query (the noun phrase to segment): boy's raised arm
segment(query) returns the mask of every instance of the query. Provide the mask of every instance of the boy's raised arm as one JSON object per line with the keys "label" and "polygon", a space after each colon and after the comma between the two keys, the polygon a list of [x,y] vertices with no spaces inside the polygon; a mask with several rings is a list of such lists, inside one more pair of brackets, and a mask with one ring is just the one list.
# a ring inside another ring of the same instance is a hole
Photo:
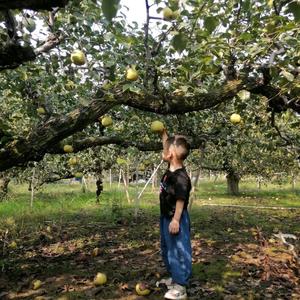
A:
{"label": "boy's raised arm", "polygon": [[163,146],[164,151],[166,147],[166,142],[168,138],[167,131],[165,127],[161,133],[162,140]]}

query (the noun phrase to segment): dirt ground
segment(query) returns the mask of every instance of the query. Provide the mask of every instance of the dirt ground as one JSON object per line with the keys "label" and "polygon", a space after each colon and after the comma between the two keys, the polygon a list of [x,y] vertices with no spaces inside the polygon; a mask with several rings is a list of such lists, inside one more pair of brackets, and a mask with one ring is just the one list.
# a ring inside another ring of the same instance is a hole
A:
{"label": "dirt ground", "polygon": [[[25,233],[17,239],[17,248],[8,247],[3,251],[1,259],[0,299],[61,299],[120,299],[124,300],[151,299],[163,299],[165,287],[156,287],[155,282],[166,275],[161,260],[159,248],[159,235],[158,218],[142,214],[138,221],[119,219],[114,225],[103,222],[90,222],[87,217],[80,215],[71,222],[64,222],[60,224],[46,223],[35,231]],[[296,258],[299,247],[299,239],[294,252],[290,250],[269,232],[265,232],[259,227],[251,226],[245,221],[246,217],[239,209],[213,209],[205,218],[194,218],[192,223],[193,275],[188,291],[189,299],[300,299],[299,263]],[[152,293],[146,297],[138,296],[135,291],[136,283],[147,283]],[[104,286],[94,286],[93,280],[98,271],[106,273],[108,280]],[[41,280],[42,286],[35,290],[31,287],[33,280]],[[296,224],[300,220],[296,213],[289,219]],[[283,219],[278,211],[277,219],[278,225]],[[230,222],[223,217],[228,214],[232,217]]]}

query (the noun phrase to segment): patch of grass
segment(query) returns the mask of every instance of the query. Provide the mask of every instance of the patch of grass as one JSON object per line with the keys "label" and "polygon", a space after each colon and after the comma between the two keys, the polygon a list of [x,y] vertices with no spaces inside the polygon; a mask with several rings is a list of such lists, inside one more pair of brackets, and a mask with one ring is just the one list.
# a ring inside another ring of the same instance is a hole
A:
{"label": "patch of grass", "polygon": [[227,194],[227,186],[225,181],[200,181],[196,190],[196,199],[195,204],[202,205],[206,203],[240,205],[265,206],[300,207],[300,189],[299,182],[293,191],[290,184],[270,184],[264,185],[258,190],[255,182],[249,181],[242,181],[240,184],[240,195],[236,196],[231,196]]}
{"label": "patch of grass", "polygon": [[193,276],[201,281],[221,281],[222,279],[222,275],[227,269],[226,264],[227,266],[227,262],[221,257],[222,258],[215,258],[214,260],[196,264],[194,264],[192,269],[193,275]]}
{"label": "patch of grass", "polygon": [[199,263],[193,264],[192,270],[193,272],[193,277],[198,279],[201,281],[205,282],[207,281],[216,282],[220,284],[224,283],[232,278],[241,277],[242,273],[240,271],[234,270],[232,268],[228,262],[223,258],[225,257],[214,257],[209,261],[207,261]]}

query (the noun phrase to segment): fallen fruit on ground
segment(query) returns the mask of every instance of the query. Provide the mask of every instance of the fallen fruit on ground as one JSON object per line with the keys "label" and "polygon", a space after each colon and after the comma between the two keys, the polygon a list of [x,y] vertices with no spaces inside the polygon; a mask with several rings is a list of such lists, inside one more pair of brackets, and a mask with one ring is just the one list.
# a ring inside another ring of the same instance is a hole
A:
{"label": "fallen fruit on ground", "polygon": [[70,298],[68,296],[64,295],[59,297],[58,296],[57,300],[69,300]]}
{"label": "fallen fruit on ground", "polygon": [[35,280],[32,282],[32,286],[33,290],[36,290],[40,288],[42,284],[41,280]]}
{"label": "fallen fruit on ground", "polygon": [[96,257],[97,256],[100,254],[100,249],[97,247],[93,249],[92,252],[92,256]]}
{"label": "fallen fruit on ground", "polygon": [[145,296],[149,294],[150,294],[151,290],[150,292],[150,288],[149,290],[146,285],[142,283],[138,283],[136,286],[136,293],[141,296]]}
{"label": "fallen fruit on ground", "polygon": [[231,115],[230,118],[230,122],[233,124],[237,124],[241,122],[241,116],[238,114],[235,113]]}
{"label": "fallen fruit on ground", "polygon": [[71,59],[72,63],[76,64],[77,65],[84,65],[85,63],[85,57],[84,53],[80,50],[74,50],[71,54]]}
{"label": "fallen fruit on ground", "polygon": [[93,282],[96,286],[105,284],[107,282],[107,278],[106,274],[102,273],[97,273],[97,275],[95,277]]}
{"label": "fallen fruit on ground", "polygon": [[17,243],[14,241],[13,241],[7,246],[12,249],[18,248],[17,247]]}
{"label": "fallen fruit on ground", "polygon": [[71,145],[64,145],[63,149],[64,151],[64,152],[68,153],[72,153],[74,149],[73,148]]}
{"label": "fallen fruit on ground", "polygon": [[161,121],[155,120],[157,121],[153,121],[151,124],[151,131],[157,133],[161,133],[164,129],[164,125]]}

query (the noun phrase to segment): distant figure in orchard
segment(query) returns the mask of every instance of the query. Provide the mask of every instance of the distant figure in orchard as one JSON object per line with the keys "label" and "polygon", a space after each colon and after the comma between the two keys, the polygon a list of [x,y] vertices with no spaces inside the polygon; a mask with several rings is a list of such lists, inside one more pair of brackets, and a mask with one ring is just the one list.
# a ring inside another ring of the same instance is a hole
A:
{"label": "distant figure in orchard", "polygon": [[190,219],[187,209],[189,200],[189,196],[191,188],[191,182],[183,163],[189,154],[190,146],[185,137],[177,135],[173,137],[168,137],[166,129],[161,130],[163,146],[162,159],[168,163],[168,168],[161,179],[160,188],[160,213],[161,251],[163,260],[166,268],[171,278],[161,280],[157,284],[165,284],[168,288],[168,292],[163,296],[167,299],[186,299],[187,295],[186,290],[192,270],[192,253],[190,235]]}

